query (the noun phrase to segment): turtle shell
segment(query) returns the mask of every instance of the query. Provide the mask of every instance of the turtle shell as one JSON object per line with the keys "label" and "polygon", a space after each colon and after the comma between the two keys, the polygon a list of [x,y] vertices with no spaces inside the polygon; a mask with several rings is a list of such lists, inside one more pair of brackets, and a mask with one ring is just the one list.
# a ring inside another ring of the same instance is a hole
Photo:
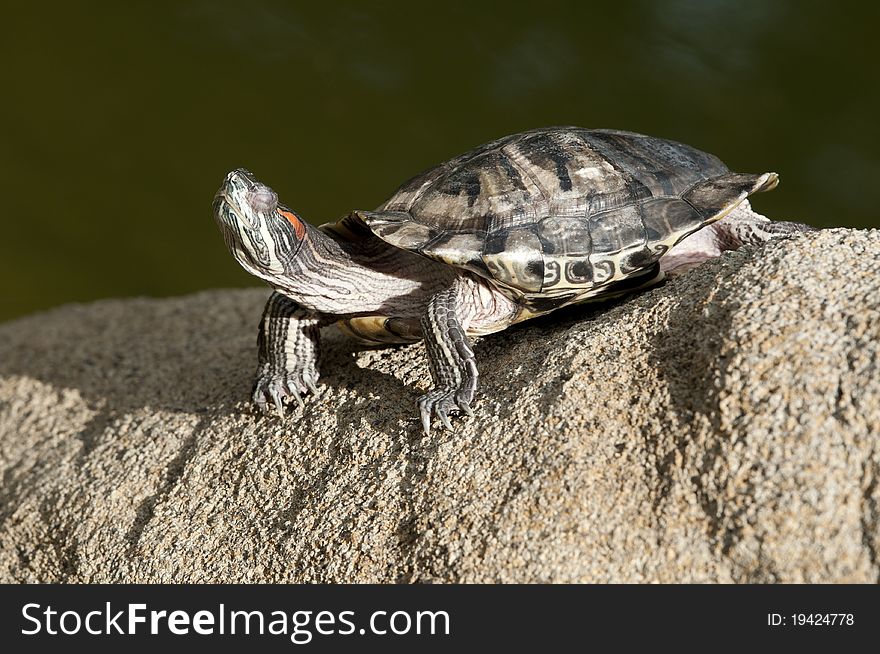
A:
{"label": "turtle shell", "polygon": [[721,218],[751,193],[772,188],[778,180],[774,172],[760,175],[731,173],[718,158],[677,142],[621,131],[560,127],[528,131],[488,143],[412,178],[374,212],[355,212],[374,234],[390,244],[477,273],[517,296],[564,295],[595,295],[614,282],[645,273],[676,243],[708,224]]}

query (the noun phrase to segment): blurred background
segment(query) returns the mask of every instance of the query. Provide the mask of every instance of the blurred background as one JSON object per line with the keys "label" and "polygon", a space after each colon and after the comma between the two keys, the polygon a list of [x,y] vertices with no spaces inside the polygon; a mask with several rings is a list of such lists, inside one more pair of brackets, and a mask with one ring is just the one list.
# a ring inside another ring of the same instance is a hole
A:
{"label": "blurred background", "polygon": [[491,3],[213,1],[145,2],[15,3],[4,7],[0,116],[0,321],[65,302],[134,295],[163,296],[216,287],[257,285],[227,253],[211,216],[211,200],[226,171],[243,165],[279,192],[280,198],[315,224],[334,219],[355,208],[373,209],[411,175],[492,138],[535,127],[559,124],[626,129],[679,140],[718,155],[733,169],[749,172],[779,171],[783,182],[775,192],[755,198],[756,209],[770,216],[825,226],[879,226],[877,182],[880,178],[880,56],[877,3],[705,0],[527,3],[521,8]]}

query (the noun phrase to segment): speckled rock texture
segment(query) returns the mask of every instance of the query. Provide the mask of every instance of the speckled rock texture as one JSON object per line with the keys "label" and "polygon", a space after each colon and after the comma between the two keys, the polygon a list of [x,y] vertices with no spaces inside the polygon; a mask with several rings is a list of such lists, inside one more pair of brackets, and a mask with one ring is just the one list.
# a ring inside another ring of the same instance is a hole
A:
{"label": "speckled rock texture", "polygon": [[456,418],[456,432],[420,433],[414,402],[430,383],[422,345],[364,351],[328,330],[321,392],[286,421],[254,415],[247,400],[255,364],[255,332],[266,290],[215,291],[166,300],[131,299],[65,307],[0,325],[0,581],[34,582],[877,582],[880,502],[880,231],[829,230],[728,254],[651,290],[609,305],[587,305],[554,314],[480,340],[475,348],[483,377],[477,418]]}

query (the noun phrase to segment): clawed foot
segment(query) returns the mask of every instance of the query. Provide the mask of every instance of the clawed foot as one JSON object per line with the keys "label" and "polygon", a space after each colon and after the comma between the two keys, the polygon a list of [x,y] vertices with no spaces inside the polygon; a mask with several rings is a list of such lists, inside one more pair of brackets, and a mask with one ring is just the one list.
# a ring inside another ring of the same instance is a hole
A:
{"label": "clawed foot", "polygon": [[474,413],[471,407],[471,403],[473,399],[473,391],[465,389],[458,390],[454,389],[435,389],[419,398],[418,403],[423,429],[426,435],[430,433],[431,423],[433,417],[437,418],[447,430],[454,431],[448,416],[449,411],[455,411],[473,417]]}
{"label": "clawed foot", "polygon": [[296,373],[276,372],[268,370],[264,370],[259,373],[255,382],[252,396],[255,403],[262,413],[269,414],[273,405],[277,411],[279,416],[284,417],[284,403],[287,398],[294,398],[298,403],[300,407],[304,407],[303,395],[310,393],[317,394],[317,372],[301,371]]}

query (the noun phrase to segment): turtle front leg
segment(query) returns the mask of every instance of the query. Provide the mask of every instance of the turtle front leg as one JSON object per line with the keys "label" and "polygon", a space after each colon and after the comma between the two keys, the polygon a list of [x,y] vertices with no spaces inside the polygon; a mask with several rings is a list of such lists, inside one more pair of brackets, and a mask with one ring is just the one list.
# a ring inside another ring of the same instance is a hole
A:
{"label": "turtle front leg", "polygon": [[320,316],[303,308],[286,296],[276,292],[269,297],[259,326],[258,343],[258,368],[252,394],[253,400],[264,413],[268,413],[268,403],[272,401],[280,416],[284,415],[283,402],[286,397],[293,397],[303,406],[302,394],[310,392],[316,393],[319,374],[317,368],[320,351],[320,327],[325,323]]}
{"label": "turtle front leg", "polygon": [[466,327],[463,323],[467,314],[468,295],[465,281],[459,277],[449,288],[434,295],[429,302],[421,324],[432,376],[435,386],[431,391],[419,398],[418,403],[423,429],[427,435],[430,431],[432,418],[436,417],[447,429],[453,430],[447,413],[454,409],[472,417],[471,404],[478,385],[478,372],[472,347],[466,335]]}

